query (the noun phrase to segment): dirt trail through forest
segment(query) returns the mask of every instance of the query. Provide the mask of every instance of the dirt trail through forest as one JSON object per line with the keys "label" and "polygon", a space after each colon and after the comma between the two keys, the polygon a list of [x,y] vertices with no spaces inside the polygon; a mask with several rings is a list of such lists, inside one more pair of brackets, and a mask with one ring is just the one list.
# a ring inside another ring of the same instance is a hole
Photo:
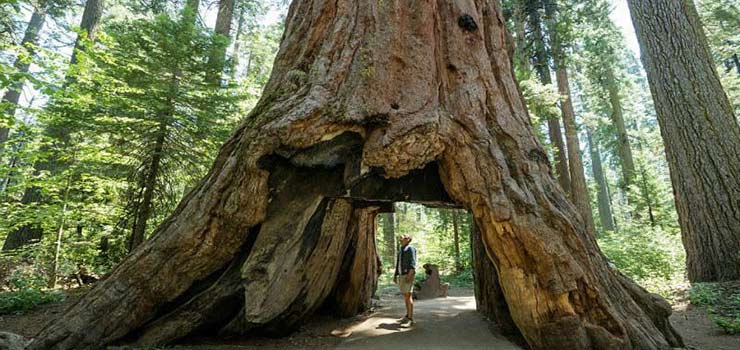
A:
{"label": "dirt trail through forest", "polygon": [[[451,297],[415,302],[416,325],[408,329],[400,328],[396,320],[405,314],[402,297],[393,288],[381,293],[381,300],[376,302],[375,310],[353,318],[338,320],[330,316],[316,316],[296,333],[284,338],[249,337],[233,339],[208,338],[204,339],[194,339],[167,349],[180,350],[279,350],[324,349],[358,350],[373,349],[392,350],[396,349],[411,350],[464,349],[507,350],[522,349],[499,334],[498,329],[475,311],[475,300],[471,289],[451,289]],[[690,350],[740,350],[740,336],[725,335],[707,316],[704,309],[680,302],[674,309],[671,322],[682,335]],[[23,315],[0,315],[0,331],[8,331],[32,338],[49,319],[58,317],[63,310],[76,300],[78,292],[64,302],[48,305]],[[131,350],[143,350],[128,347]]]}
{"label": "dirt trail through forest", "polygon": [[476,349],[509,350],[522,349],[497,333],[497,330],[476,311],[476,305],[474,296],[456,296],[415,302],[415,316],[416,324],[410,328],[401,328],[397,320],[406,313],[400,296],[388,298],[383,307],[363,322],[350,327],[351,333],[336,348],[345,350],[362,349],[421,349],[425,350],[442,349]]}

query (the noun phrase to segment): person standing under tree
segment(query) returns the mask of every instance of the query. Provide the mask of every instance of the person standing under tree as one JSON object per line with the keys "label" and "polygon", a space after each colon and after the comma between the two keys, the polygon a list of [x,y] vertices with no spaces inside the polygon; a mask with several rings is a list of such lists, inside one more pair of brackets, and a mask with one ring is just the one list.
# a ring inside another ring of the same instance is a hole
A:
{"label": "person standing under tree", "polygon": [[401,238],[401,247],[397,256],[395,273],[393,282],[398,284],[402,295],[403,295],[406,309],[406,315],[400,321],[402,327],[409,327],[414,324],[413,313],[413,302],[412,295],[415,271],[417,253],[415,248],[409,244],[412,239],[410,235],[404,234]]}

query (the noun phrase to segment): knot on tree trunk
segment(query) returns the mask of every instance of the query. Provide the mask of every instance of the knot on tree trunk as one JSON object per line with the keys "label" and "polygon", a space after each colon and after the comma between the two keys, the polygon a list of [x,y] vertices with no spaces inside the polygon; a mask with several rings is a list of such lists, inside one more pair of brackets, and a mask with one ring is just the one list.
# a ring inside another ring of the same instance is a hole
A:
{"label": "knot on tree trunk", "polygon": [[477,30],[478,28],[477,24],[473,18],[473,17],[467,14],[463,14],[465,15],[460,16],[458,20],[458,26],[462,28],[464,30],[469,32],[473,32]]}

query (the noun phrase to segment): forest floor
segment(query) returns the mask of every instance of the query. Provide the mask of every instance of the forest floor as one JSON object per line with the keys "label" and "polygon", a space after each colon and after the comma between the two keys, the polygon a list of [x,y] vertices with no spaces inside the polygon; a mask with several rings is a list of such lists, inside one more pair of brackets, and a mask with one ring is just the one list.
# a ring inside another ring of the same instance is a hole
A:
{"label": "forest floor", "polygon": [[[197,339],[167,349],[182,350],[333,349],[353,350],[364,349],[485,349],[508,350],[522,349],[499,334],[496,327],[475,311],[475,301],[472,289],[451,289],[449,298],[419,301],[415,303],[416,326],[402,329],[396,321],[404,314],[404,306],[401,298],[392,287],[382,291],[372,310],[356,317],[340,320],[327,316],[318,316],[289,337],[275,338],[252,337],[235,339]],[[704,350],[740,350],[740,335],[731,336],[723,333],[708,317],[704,309],[679,300],[670,321],[682,335],[689,349]],[[71,292],[69,297],[63,302],[48,305],[21,315],[0,315],[0,331],[6,331],[32,337],[42,328],[47,321],[59,316],[66,308],[78,298],[80,293]]]}

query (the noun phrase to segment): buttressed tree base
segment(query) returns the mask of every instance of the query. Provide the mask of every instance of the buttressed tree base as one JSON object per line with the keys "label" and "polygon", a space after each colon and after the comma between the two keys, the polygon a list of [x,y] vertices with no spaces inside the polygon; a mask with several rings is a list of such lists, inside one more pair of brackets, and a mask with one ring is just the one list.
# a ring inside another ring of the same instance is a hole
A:
{"label": "buttressed tree base", "polygon": [[37,336],[31,349],[95,349],[115,343],[164,344],[194,334],[238,334],[251,331],[284,333],[321,309],[348,316],[367,307],[376,282],[375,215],[398,200],[464,207],[473,214],[483,259],[476,264],[480,307],[521,335],[535,349],[669,349],[683,344],[669,323],[670,306],[611,268],[580,216],[554,180],[545,152],[536,139],[511,69],[508,37],[497,1],[478,0],[436,1],[344,1],[298,0],[291,5],[278,57],[261,101],[223,147],[211,171],[154,233],[104,280]]}

